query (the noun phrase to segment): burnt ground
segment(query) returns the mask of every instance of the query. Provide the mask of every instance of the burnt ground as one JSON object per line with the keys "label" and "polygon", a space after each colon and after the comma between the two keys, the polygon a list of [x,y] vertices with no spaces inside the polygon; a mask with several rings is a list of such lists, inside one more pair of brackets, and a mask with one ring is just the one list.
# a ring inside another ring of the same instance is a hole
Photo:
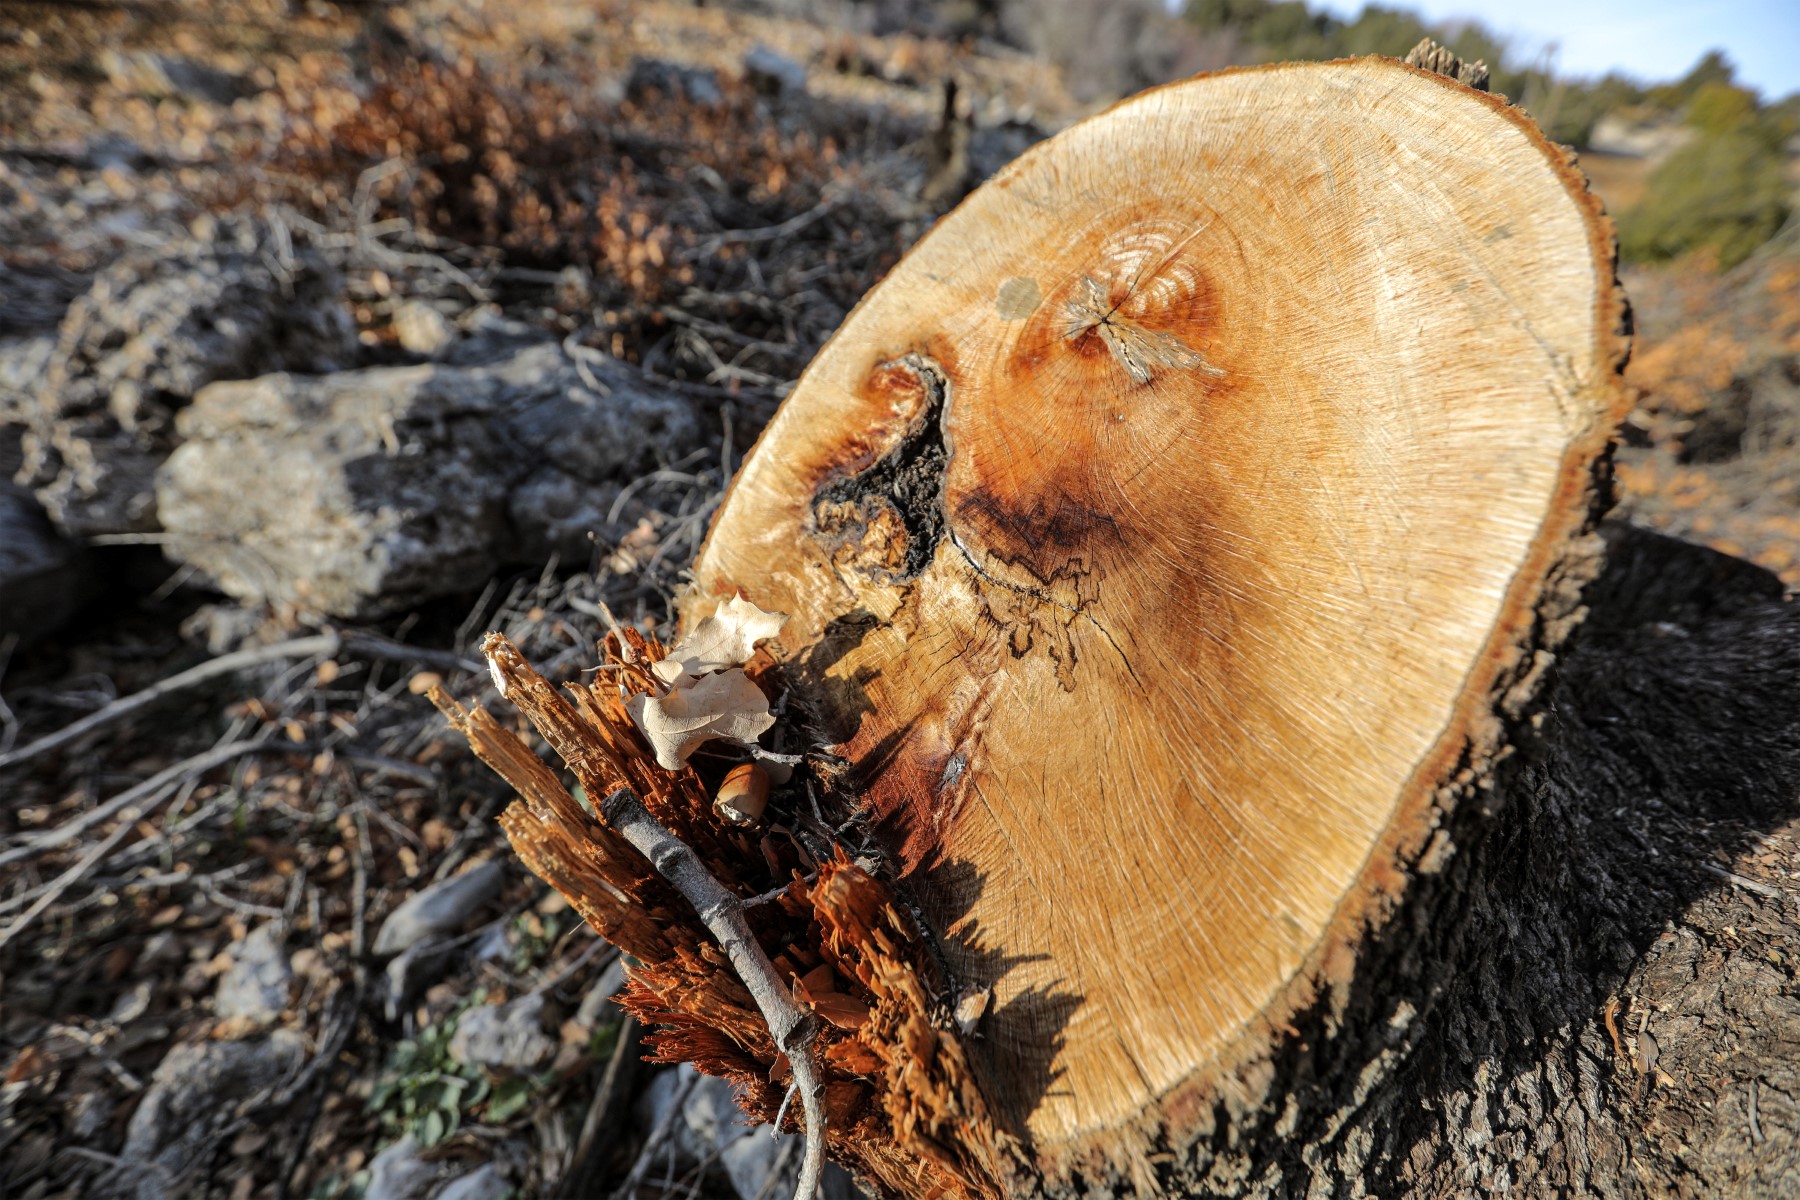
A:
{"label": "burnt ground", "polygon": [[[502,562],[421,602],[357,620],[222,595],[164,556],[154,528],[97,533],[38,628],[0,643],[0,1193],[18,1198],[115,1194],[256,1197],[422,1196],[486,1163],[521,1197],[612,1192],[736,1195],[718,1148],[696,1151],[633,1105],[669,1081],[630,1069],[632,1038],[606,1000],[610,961],[557,896],[515,863],[492,821],[510,795],[447,729],[422,694],[435,681],[463,700],[492,698],[474,643],[499,628],[552,678],[589,668],[608,619],[659,625],[733,464],[842,315],[960,193],[1078,111],[1057,72],[1001,47],[904,35],[874,37],[672,3],[300,5],[211,0],[200,3],[0,3],[0,466],[11,476],[78,417],[165,454],[186,395],[172,382],[125,414],[48,395],[35,377],[75,302],[122,258],[163,255],[246,228],[252,257],[314,256],[351,324],[345,370],[422,362],[404,315],[421,302],[459,328],[501,317],[622,360],[698,413],[701,437],[629,482],[584,556]],[[1627,273],[1641,340],[1628,378],[1641,394],[1618,459],[1619,492],[1631,518],[1758,562],[1800,587],[1800,247],[1790,235],[1724,277],[1697,263]],[[55,748],[7,762],[53,731],[234,652],[247,659]],[[468,1015],[524,1000],[533,1041],[485,1057],[451,1042]],[[484,885],[430,929],[385,933],[404,901],[479,874]],[[405,1135],[421,1153],[375,1161]]]}

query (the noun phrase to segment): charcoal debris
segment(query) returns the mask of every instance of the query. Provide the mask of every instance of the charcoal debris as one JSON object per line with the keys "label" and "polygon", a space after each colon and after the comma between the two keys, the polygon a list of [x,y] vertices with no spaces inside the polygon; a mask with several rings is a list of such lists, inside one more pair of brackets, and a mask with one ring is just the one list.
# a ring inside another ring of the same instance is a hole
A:
{"label": "charcoal debris", "polygon": [[80,546],[61,536],[51,525],[39,502],[26,490],[0,481],[0,638],[10,634],[26,637],[51,632],[68,620],[92,591],[93,579],[86,553]]}

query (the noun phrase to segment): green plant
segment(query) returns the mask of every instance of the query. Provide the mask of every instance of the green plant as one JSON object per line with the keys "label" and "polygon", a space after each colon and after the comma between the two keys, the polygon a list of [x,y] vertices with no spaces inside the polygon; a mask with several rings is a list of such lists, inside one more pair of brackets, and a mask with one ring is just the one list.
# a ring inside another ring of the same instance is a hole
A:
{"label": "green plant", "polygon": [[1758,110],[1757,94],[1726,82],[1707,82],[1697,89],[1687,107],[1686,123],[1708,135],[1719,136],[1745,127],[1756,119]]}
{"label": "green plant", "polygon": [[[463,1011],[485,1001],[485,991],[477,989],[442,1020],[422,1030],[416,1037],[395,1044],[367,1106],[386,1128],[397,1134],[410,1134],[421,1147],[441,1142],[460,1126],[463,1116],[485,1103],[490,1104],[489,1118],[497,1120],[490,1097],[496,1094],[482,1068],[458,1062],[450,1053],[450,1044]],[[513,1104],[509,1092],[508,1117],[523,1104]]]}
{"label": "green plant", "polygon": [[1674,153],[1651,174],[1644,200],[1620,216],[1619,229],[1621,250],[1627,258],[1640,261],[1664,260],[1695,251],[1712,251],[1721,270],[1741,262],[1777,232],[1790,214],[1789,193],[1778,143],[1767,122],[1753,119],[1718,133],[1702,133]]}

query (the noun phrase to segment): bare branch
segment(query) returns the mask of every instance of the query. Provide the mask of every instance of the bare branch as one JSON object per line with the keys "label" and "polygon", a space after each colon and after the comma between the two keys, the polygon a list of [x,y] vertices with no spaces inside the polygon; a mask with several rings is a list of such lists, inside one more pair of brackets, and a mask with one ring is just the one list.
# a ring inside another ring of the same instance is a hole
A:
{"label": "bare branch", "polygon": [[142,803],[146,812],[163,798],[158,795],[166,789],[171,791],[190,775],[213,768],[240,756],[265,750],[294,753],[306,748],[300,745],[269,741],[265,739],[228,743],[181,761],[57,827],[25,837],[20,845],[0,854],[0,866],[31,858],[46,850],[75,841],[87,830],[117,814],[131,805]]}
{"label": "bare branch", "polygon": [[59,730],[18,749],[0,755],[0,769],[8,768],[63,746],[91,732],[117,722],[171,694],[200,685],[208,680],[269,662],[348,652],[377,659],[412,662],[442,670],[481,671],[481,664],[451,653],[413,647],[374,634],[331,632],[233,652],[209,660],[117,700]]}
{"label": "bare branch", "polygon": [[67,744],[88,733],[120,720],[170,694],[193,687],[213,678],[267,662],[335,653],[341,644],[336,634],[325,634],[229,653],[200,664],[115,701],[59,730],[0,757],[0,769],[8,768]]}
{"label": "bare branch", "polygon": [[660,824],[628,788],[611,793],[600,806],[602,814],[614,830],[648,858],[652,865],[687,899],[724,950],[766,1020],[775,1043],[789,1061],[805,1117],[805,1147],[795,1200],[812,1200],[823,1170],[825,1124],[823,1088],[812,1050],[818,1030],[817,1019],[797,1005],[763,949],[752,935],[744,915],[746,905],[716,880],[692,850]]}
{"label": "bare branch", "polygon": [[127,818],[119,823],[110,834],[50,884],[32,905],[0,933],[0,948],[3,948],[28,927],[71,886],[90,871],[115,848],[132,829],[142,810],[126,809],[123,815]]}

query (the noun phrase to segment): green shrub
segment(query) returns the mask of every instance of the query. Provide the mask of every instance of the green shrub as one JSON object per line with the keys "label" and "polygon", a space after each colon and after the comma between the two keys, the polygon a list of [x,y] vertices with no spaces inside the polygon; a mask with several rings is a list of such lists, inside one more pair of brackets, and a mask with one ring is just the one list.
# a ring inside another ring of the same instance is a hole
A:
{"label": "green shrub", "polygon": [[1621,250],[1628,259],[1653,262],[1704,249],[1715,253],[1721,270],[1738,264],[1778,231],[1789,215],[1789,195],[1781,154],[1760,122],[1748,122],[1720,133],[1703,133],[1674,153],[1652,173],[1644,199],[1621,216],[1619,226]]}
{"label": "green shrub", "polygon": [[463,1000],[448,1017],[420,1031],[417,1037],[399,1042],[392,1049],[382,1074],[368,1102],[368,1108],[392,1134],[411,1133],[419,1145],[429,1147],[441,1141],[458,1128],[465,1113],[484,1103],[508,1102],[501,1096],[490,1102],[491,1085],[482,1069],[458,1062],[448,1050],[463,1010],[485,1001],[485,992],[479,989]]}

